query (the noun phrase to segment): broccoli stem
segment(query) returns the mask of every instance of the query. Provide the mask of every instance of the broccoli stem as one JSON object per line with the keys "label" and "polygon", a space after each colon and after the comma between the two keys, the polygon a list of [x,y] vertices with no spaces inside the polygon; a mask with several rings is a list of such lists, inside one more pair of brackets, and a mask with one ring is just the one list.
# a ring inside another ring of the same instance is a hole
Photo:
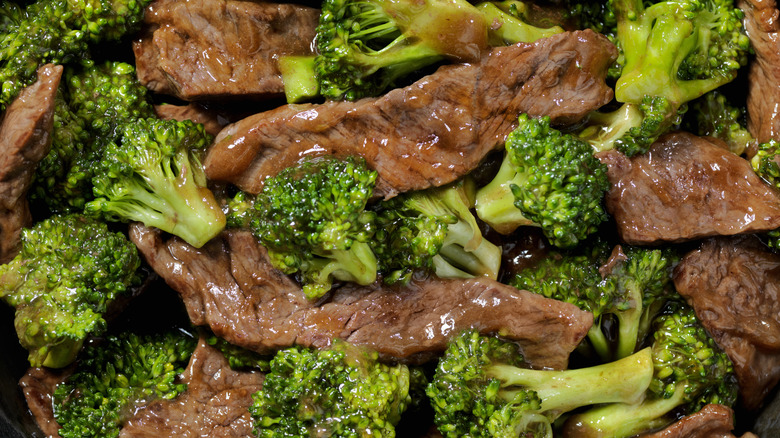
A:
{"label": "broccoli stem", "polygon": [[587,336],[593,349],[600,358],[611,357],[612,353],[609,341],[602,330],[601,325],[599,321],[594,321],[594,323],[589,331]]}
{"label": "broccoli stem", "polygon": [[497,4],[493,2],[485,2],[475,5],[490,26],[489,31],[490,37],[498,40],[494,45],[512,44],[519,42],[531,43],[539,39],[545,38],[563,32],[562,28],[558,26],[554,26],[549,28],[539,28],[525,23],[513,15],[504,10],[514,7],[521,11],[525,6],[520,2],[508,0]]}
{"label": "broccoli stem", "polygon": [[557,411],[566,412],[582,406],[605,403],[637,403],[642,400],[653,378],[653,364],[650,347],[618,361],[587,368],[558,371],[521,369],[510,365],[493,365],[487,369],[487,376],[499,379],[502,383],[504,393],[510,395],[512,386],[520,386],[524,390],[534,390],[541,400],[543,411]]}
{"label": "broccoli stem", "polygon": [[283,82],[285,96],[288,103],[298,103],[315,97],[319,95],[319,84],[316,78],[315,69],[315,56],[281,56],[278,61],[279,68]]}
{"label": "broccoli stem", "polygon": [[524,216],[522,212],[515,206],[515,197],[511,189],[516,169],[509,159],[505,157],[497,174],[492,181],[477,192],[476,203],[477,215],[500,234],[511,234],[517,227],[525,225],[536,225]]}

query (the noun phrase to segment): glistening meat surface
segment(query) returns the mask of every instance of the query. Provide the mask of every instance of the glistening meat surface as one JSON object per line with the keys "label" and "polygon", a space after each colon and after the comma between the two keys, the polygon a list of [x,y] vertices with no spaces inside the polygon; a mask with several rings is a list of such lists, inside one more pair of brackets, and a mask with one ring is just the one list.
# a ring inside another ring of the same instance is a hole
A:
{"label": "glistening meat surface", "polygon": [[552,300],[487,279],[458,280],[416,279],[408,287],[392,288],[379,284],[364,287],[351,285],[340,288],[325,303],[308,302],[300,288],[286,276],[271,266],[264,249],[248,231],[227,231],[198,250],[176,238],[164,240],[161,233],[134,223],[130,231],[131,237],[153,269],[181,295],[191,320],[195,325],[207,325],[219,336],[237,345],[259,352],[266,352],[295,344],[306,346],[326,347],[335,337],[375,349],[384,356],[414,363],[429,359],[444,350],[449,337],[464,329],[476,328],[484,332],[497,332],[519,343],[527,360],[536,367],[565,368],[571,353],[592,325],[592,315],[566,303]]}
{"label": "glistening meat surface", "polygon": [[589,30],[551,36],[534,43],[495,48],[478,63],[445,66],[407,87],[393,90],[381,97],[364,99],[356,102],[330,102],[318,105],[288,105],[251,116],[226,127],[216,139],[204,162],[208,179],[233,183],[249,193],[258,193],[265,178],[294,163],[304,155],[361,155],[379,174],[377,193],[388,197],[398,193],[446,184],[470,172],[491,150],[502,146],[507,135],[516,127],[518,114],[549,115],[555,124],[573,123],[611,100],[613,92],[605,83],[606,71],[616,55],[615,47],[603,36]]}

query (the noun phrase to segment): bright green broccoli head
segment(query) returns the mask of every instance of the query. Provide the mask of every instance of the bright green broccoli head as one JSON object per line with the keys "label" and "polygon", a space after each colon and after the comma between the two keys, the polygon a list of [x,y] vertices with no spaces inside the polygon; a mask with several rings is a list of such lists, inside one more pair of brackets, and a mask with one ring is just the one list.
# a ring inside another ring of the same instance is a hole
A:
{"label": "bright green broccoli head", "polygon": [[82,354],[72,375],[55,388],[53,399],[54,418],[60,426],[59,435],[63,438],[99,437],[112,438],[118,437],[123,423],[137,408],[157,399],[172,399],[187,389],[185,384],[181,383],[179,377],[184,370],[195,347],[195,338],[187,332],[172,331],[160,334],[143,336],[128,332],[106,338],[103,342],[87,346]]}
{"label": "bright green broccoli head", "polygon": [[478,191],[476,199],[476,210],[479,217],[499,232],[507,234],[524,225],[539,226],[553,245],[564,248],[572,247],[597,230],[598,226],[608,218],[601,201],[609,187],[605,166],[594,157],[592,147],[586,142],[552,128],[549,117],[534,119],[524,114],[519,117],[519,125],[506,139],[506,155],[497,175],[489,184]]}
{"label": "bright green broccoli head", "polygon": [[561,414],[580,407],[600,403],[621,402],[632,403],[640,400],[651,381],[653,372],[650,350],[646,349],[630,357],[609,364],[575,370],[557,371],[526,369],[517,344],[494,337],[481,335],[475,331],[466,331],[453,338],[438,365],[427,392],[435,412],[435,423],[444,437],[539,437],[552,438],[552,424]]}
{"label": "bright green broccoli head", "polygon": [[253,395],[254,403],[249,409],[254,421],[254,432],[259,437],[308,437],[316,435],[336,437],[395,437],[395,426],[410,402],[410,371],[406,365],[389,365],[379,362],[377,353],[335,340],[331,348],[323,350],[314,350],[295,347],[279,351],[271,361],[271,371],[266,374],[262,390]]}
{"label": "bright green broccoli head", "polygon": [[123,234],[110,231],[105,224],[79,215],[53,216],[38,223],[32,228],[23,230],[20,253],[9,263],[0,267],[0,296],[16,310],[14,323],[20,342],[29,352],[29,361],[32,366],[64,367],[73,361],[87,335],[100,335],[105,329],[106,323],[103,316],[111,302],[130,287],[140,281],[140,259],[136,248]]}
{"label": "bright green broccoli head", "polygon": [[312,159],[306,159],[266,180],[262,189],[255,199],[251,227],[256,237],[265,245],[274,266],[288,274],[296,273],[299,277],[306,295],[311,298],[317,298],[329,291],[333,280],[350,281],[365,285],[375,281],[377,273],[377,261],[368,243],[374,232],[375,213],[366,211],[366,205],[373,192],[378,173],[367,167],[365,159],[350,157],[345,158],[321,157]]}
{"label": "bright green broccoli head", "polygon": [[746,127],[746,108],[732,104],[725,95],[718,90],[714,90],[689,104],[689,117],[686,118],[684,126],[688,131],[701,136],[711,136],[723,140],[728,146],[730,151],[740,156],[754,140]]}
{"label": "bright green broccoli head", "polygon": [[767,142],[758,144],[756,153],[751,160],[751,164],[755,172],[765,181],[773,187],[780,189],[780,142],[773,140]]}
{"label": "bright green broccoli head", "polygon": [[201,124],[185,121],[150,119],[138,119],[124,126],[119,141],[107,145],[99,162],[93,180],[95,200],[88,203],[85,210],[89,213],[101,215],[109,220],[138,221],[178,236],[195,247],[200,247],[224,229],[226,219],[212,193],[206,186],[206,179],[199,156],[212,140]]}

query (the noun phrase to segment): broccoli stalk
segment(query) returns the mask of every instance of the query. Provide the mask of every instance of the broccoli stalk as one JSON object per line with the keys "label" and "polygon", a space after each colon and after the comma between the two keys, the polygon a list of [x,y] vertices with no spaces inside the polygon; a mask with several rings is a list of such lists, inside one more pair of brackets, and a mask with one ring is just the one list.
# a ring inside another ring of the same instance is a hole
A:
{"label": "broccoli stalk", "polygon": [[589,144],[570,135],[565,135],[550,126],[550,118],[533,119],[524,114],[519,117],[518,127],[507,137],[505,158],[497,174],[492,181],[477,192],[476,209],[478,217],[502,234],[509,234],[519,227],[528,225],[540,227],[553,245],[560,247],[572,247],[595,231],[607,217],[601,202],[609,186],[605,166],[592,155],[593,151]]}
{"label": "broccoli stalk", "polygon": [[140,281],[139,267],[141,262],[136,248],[123,234],[109,231],[105,224],[80,215],[51,217],[22,232],[21,251],[12,261],[0,267],[0,298],[15,308],[15,326],[20,342],[29,352],[29,363],[35,367],[44,366],[56,368],[65,367],[74,360],[87,336],[101,334],[107,326],[103,316],[115,298]]}
{"label": "broccoli stalk", "polygon": [[467,331],[452,339],[438,365],[427,392],[435,411],[435,423],[444,437],[471,437],[518,436],[552,437],[551,424],[562,414],[583,406],[604,403],[637,403],[641,400],[652,379],[653,367],[650,350],[646,349],[621,360],[593,367],[566,371],[534,370],[523,368],[523,358],[516,344],[495,337],[481,335],[475,331]]}
{"label": "broccoli stalk", "polygon": [[206,134],[202,125],[187,121],[169,121],[154,119],[139,119],[125,125],[119,142],[110,144],[106,147],[93,180],[96,199],[86,204],[85,212],[99,214],[110,220],[139,221],[178,236],[195,247],[200,247],[225,228],[226,219],[212,193],[206,186],[206,179],[197,154],[210,143],[210,136]]}
{"label": "broccoli stalk", "polygon": [[675,420],[675,415],[686,415],[696,412],[709,402],[731,406],[736,402],[737,386],[732,364],[728,357],[709,336],[699,322],[691,308],[681,303],[675,303],[657,317],[653,323],[654,327],[652,353],[654,373],[645,398],[640,403],[619,403],[596,407],[571,417],[565,426],[576,436],[623,438],[662,427]]}

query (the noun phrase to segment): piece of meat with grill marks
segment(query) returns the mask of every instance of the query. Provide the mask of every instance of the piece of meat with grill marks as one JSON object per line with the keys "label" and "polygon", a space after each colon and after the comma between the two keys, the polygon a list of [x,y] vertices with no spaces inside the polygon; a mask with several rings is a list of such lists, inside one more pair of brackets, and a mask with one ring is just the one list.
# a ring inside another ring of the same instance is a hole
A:
{"label": "piece of meat with grill marks", "polygon": [[[671,425],[660,431],[653,433],[641,435],[641,438],[736,438],[732,432],[734,425],[734,413],[732,409],[726,406],[717,404],[709,404],[704,406],[701,410],[693,414],[683,417]],[[741,438],[758,438],[753,434],[749,432],[742,435]]]}
{"label": "piece of meat with grill marks", "polygon": [[536,367],[562,368],[567,365],[568,357],[592,325],[592,315],[568,304],[552,300],[487,279],[451,280],[432,278],[413,280],[407,287],[389,287],[379,283],[368,286],[345,285],[335,291],[323,303],[308,302],[297,284],[271,266],[264,249],[248,231],[227,231],[198,250],[176,238],[164,239],[159,231],[133,223],[129,234],[153,269],[181,295],[191,321],[197,325],[208,325],[216,334],[232,343],[261,353],[295,344],[326,348],[335,337],[375,349],[384,357],[411,363],[423,362],[441,354],[451,336],[470,327],[486,332],[500,332],[520,345],[527,360]]}
{"label": "piece of meat with grill marks", "polygon": [[53,118],[56,91],[59,85],[63,68],[48,63],[38,69],[36,82],[22,90],[20,94],[7,108],[0,126],[0,195],[0,263],[6,263],[14,257],[19,249],[22,228],[30,226],[32,221],[27,200],[27,192],[38,164],[49,152],[54,119]]}
{"label": "piece of meat with grill marks", "polygon": [[606,210],[615,218],[620,236],[625,242],[641,245],[692,240],[705,237],[767,231],[780,227],[780,195],[757,176],[748,161],[728,151],[720,141],[709,137],[697,137],[688,133],[676,132],[662,136],[647,153],[629,158],[616,151],[596,154],[607,165],[611,188],[605,198]]}
{"label": "piece of meat with grill marks", "polygon": [[319,9],[293,4],[282,4],[259,1],[219,0],[157,0],[150,5],[145,14],[145,27],[133,45],[138,78],[146,86],[154,92],[173,95],[185,100],[209,100],[238,98],[251,99],[277,98],[283,96],[284,90],[277,61],[281,55],[309,55],[319,16]]}
{"label": "piece of meat with grill marks", "polygon": [[704,241],[700,248],[687,254],[676,268],[674,274],[674,284],[678,291],[695,310],[698,317],[711,335],[733,362],[739,384],[741,400],[747,409],[759,409],[764,398],[780,380],[780,256],[767,250],[755,235],[724,238],[715,238]]}
{"label": "piece of meat with grill marks", "polygon": [[328,102],[323,104],[287,105],[251,116],[226,127],[216,139],[204,162],[209,179],[234,183],[244,191],[257,194],[265,178],[295,163],[304,155],[362,155],[379,174],[376,194],[389,197],[402,192],[446,184],[472,171],[490,151],[503,146],[506,136],[516,127],[519,114],[549,115],[556,124],[573,123],[611,100],[613,92],[605,83],[606,71],[616,55],[616,48],[603,36],[590,31],[557,34],[534,43],[495,48],[478,63],[447,65],[407,87],[393,90],[378,98],[368,98],[353,102]]}
{"label": "piece of meat with grill marks", "polygon": [[780,12],[777,8],[775,0],[740,0],[736,3],[745,14],[743,22],[756,57],[750,63],[747,83],[748,87],[747,103],[748,115],[748,128],[751,134],[760,142],[766,142],[773,139],[780,142],[780,89],[777,85],[780,81]]}

